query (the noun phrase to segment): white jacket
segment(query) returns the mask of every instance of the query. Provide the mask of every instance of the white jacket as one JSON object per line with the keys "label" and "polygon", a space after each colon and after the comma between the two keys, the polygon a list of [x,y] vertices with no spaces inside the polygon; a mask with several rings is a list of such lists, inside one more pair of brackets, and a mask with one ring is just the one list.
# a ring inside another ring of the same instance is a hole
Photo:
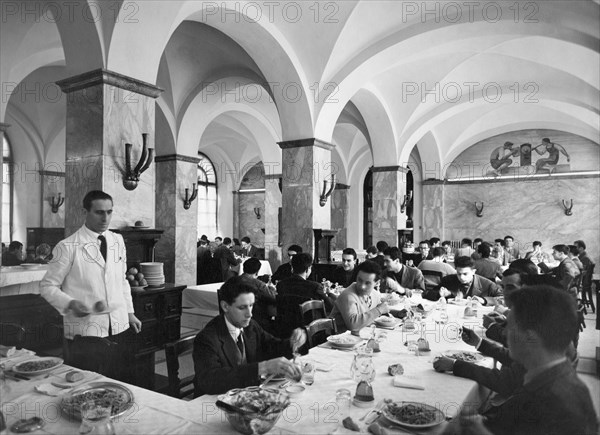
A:
{"label": "white jacket", "polygon": [[[109,335],[109,321],[114,335],[129,329],[128,313],[134,312],[130,288],[126,279],[126,249],[122,236],[110,231],[104,232],[107,242],[107,258],[106,263],[100,252],[98,234],[83,226],[75,233],[57,244],[53,251],[53,257],[48,270],[40,285],[40,294],[64,316],[64,337],[71,339],[76,335],[105,337]],[[75,299],[82,301],[93,314],[83,317],[76,317],[67,308],[70,302]],[[93,315],[95,304],[99,301],[104,301],[110,314]]]}

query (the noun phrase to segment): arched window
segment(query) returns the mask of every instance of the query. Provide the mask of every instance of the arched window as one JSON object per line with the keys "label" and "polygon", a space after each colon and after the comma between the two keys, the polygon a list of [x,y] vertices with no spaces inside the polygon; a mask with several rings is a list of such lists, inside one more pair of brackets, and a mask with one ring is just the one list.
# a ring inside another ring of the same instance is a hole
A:
{"label": "arched window", "polygon": [[213,165],[206,155],[198,153],[200,160],[198,164],[198,194],[197,198],[198,202],[198,217],[197,221],[198,237],[204,234],[211,240],[218,234],[217,221],[217,192],[216,173]]}
{"label": "arched window", "polygon": [[2,185],[2,217],[1,240],[7,244],[12,241],[13,191],[13,184],[12,157],[11,148],[7,139],[3,134],[2,153],[3,159],[2,163],[3,167],[2,172],[3,176]]}

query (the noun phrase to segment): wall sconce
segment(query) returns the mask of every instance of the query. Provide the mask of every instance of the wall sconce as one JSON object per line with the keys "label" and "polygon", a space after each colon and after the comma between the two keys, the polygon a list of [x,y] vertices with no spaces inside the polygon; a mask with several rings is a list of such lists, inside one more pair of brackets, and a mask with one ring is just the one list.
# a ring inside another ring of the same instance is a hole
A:
{"label": "wall sconce", "polygon": [[59,208],[64,204],[65,198],[61,196],[61,192],[58,193],[58,197],[56,200],[54,196],[52,196],[50,204],[51,206],[51,210],[53,213],[57,213]]}
{"label": "wall sconce", "polygon": [[131,168],[131,156],[132,144],[128,143],[125,144],[125,150],[126,164],[123,182],[124,187],[128,190],[134,190],[138,184],[140,175],[150,166],[154,156],[154,148],[147,148],[147,133],[142,133],[143,145],[142,154],[139,161],[134,169]]}
{"label": "wall sconce", "polygon": [[400,212],[403,213],[407,210],[406,209],[407,205],[412,201],[413,191],[409,191],[408,194],[404,195],[403,203],[402,203]]}
{"label": "wall sconce", "polygon": [[565,200],[562,200],[562,203],[564,210],[566,216],[570,216],[574,213],[572,213],[573,203],[573,199],[571,199],[570,202],[570,206],[567,206],[567,204]]}
{"label": "wall sconce", "polygon": [[335,187],[336,182],[335,178],[335,174],[331,174],[331,178],[330,182],[327,178],[323,181],[323,190],[320,196],[320,200],[319,203],[322,208],[327,202],[327,200],[331,195]]}
{"label": "wall sconce", "polygon": [[190,208],[191,204],[197,196],[198,190],[195,183],[193,183],[192,192],[193,190],[193,192],[190,198],[189,193],[189,189],[185,187],[185,197],[183,203],[184,209],[187,210]]}
{"label": "wall sconce", "polygon": [[255,213],[257,219],[261,219],[260,209],[259,207],[255,207],[254,209],[254,213]]}
{"label": "wall sconce", "polygon": [[476,215],[477,217],[481,217],[483,216],[483,212],[484,204],[485,203],[481,202],[481,207],[479,207],[477,201],[475,201]]}

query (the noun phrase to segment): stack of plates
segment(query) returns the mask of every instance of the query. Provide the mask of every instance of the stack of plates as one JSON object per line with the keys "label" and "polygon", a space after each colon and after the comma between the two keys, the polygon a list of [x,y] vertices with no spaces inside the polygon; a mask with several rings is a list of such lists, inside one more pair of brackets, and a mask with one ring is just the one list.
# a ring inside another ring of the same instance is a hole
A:
{"label": "stack of plates", "polygon": [[159,262],[146,262],[144,263],[140,263],[141,272],[144,276],[147,282],[149,287],[160,287],[164,285],[165,281],[165,277],[163,271],[163,263]]}

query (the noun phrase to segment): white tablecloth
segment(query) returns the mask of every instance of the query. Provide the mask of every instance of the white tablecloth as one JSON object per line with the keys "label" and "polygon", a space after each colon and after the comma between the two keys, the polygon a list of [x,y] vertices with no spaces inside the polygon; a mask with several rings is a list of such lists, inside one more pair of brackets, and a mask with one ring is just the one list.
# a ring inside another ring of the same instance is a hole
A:
{"label": "white tablecloth", "polygon": [[[258,276],[268,275],[272,275],[273,273],[269,262],[265,260],[260,260],[261,266],[261,267],[258,272]],[[235,271],[240,275],[243,273],[243,261],[242,264],[233,267],[230,268]],[[244,261],[244,263],[247,259],[247,257]]]}
{"label": "white tablecloth", "polygon": [[[373,360],[377,373],[373,386],[376,403],[385,398],[400,400],[424,402],[438,407],[449,417],[455,416],[463,405],[468,404],[472,409],[486,391],[473,381],[433,371],[432,361],[437,352],[448,350],[474,350],[459,339],[456,326],[463,325],[471,326],[481,332],[481,314],[489,309],[480,310],[478,319],[462,318],[463,307],[449,306],[450,323],[441,326],[428,319],[424,335],[429,341],[432,349],[430,353],[418,356],[409,353],[403,344],[408,338],[417,339],[420,333],[407,333],[400,330],[386,331],[389,337],[381,343],[381,352],[374,354]],[[227,421],[225,415],[215,407],[216,396],[204,396],[189,402],[176,399],[138,387],[124,384],[134,393],[135,405],[125,414],[114,421],[117,434],[191,434],[236,433]],[[322,347],[312,348],[308,357],[320,362],[321,366],[334,365],[330,372],[316,371],[315,383],[299,395],[292,398],[290,407],[283,414],[271,434],[320,434],[344,432],[340,424],[341,419],[335,401],[335,390],[345,388],[354,393],[356,386],[350,375],[350,367],[354,353]],[[12,380],[7,380],[8,392],[2,391],[1,405],[8,427],[18,419],[39,416],[47,422],[42,433],[59,434],[78,434],[79,422],[71,420],[60,412],[60,397],[50,397],[35,392],[33,388],[37,384],[64,379],[64,373],[46,378],[39,376],[33,380],[16,382]],[[392,377],[387,374],[387,366],[398,362],[404,366],[406,379],[424,385],[423,391],[393,387]],[[348,414],[357,422],[369,410],[352,406]],[[440,433],[445,424],[425,433]],[[99,380],[112,381],[105,377]],[[492,364],[488,360],[483,363]]]}
{"label": "white tablecloth", "polygon": [[218,283],[214,283],[187,287],[183,292],[182,297],[182,307],[194,307],[198,313],[205,316],[215,316],[219,314],[217,290],[225,283],[222,282]]}

